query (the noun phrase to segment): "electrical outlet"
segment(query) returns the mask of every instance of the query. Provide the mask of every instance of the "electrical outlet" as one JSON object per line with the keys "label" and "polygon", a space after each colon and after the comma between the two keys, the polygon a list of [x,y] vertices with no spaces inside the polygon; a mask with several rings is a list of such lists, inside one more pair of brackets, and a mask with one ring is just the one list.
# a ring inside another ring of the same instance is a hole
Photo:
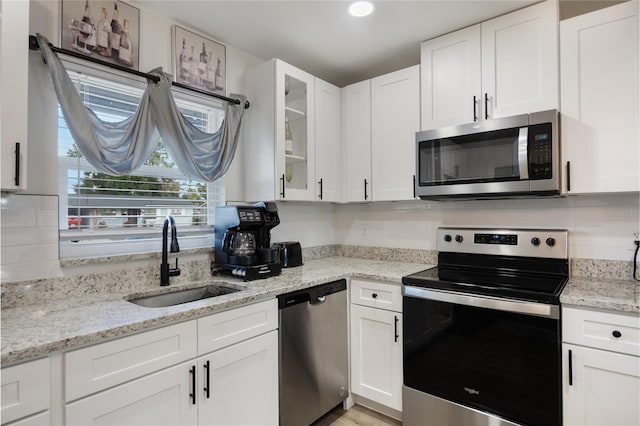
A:
{"label": "electrical outlet", "polygon": [[638,240],[640,237],[640,233],[638,232],[634,232],[634,240]]}
{"label": "electrical outlet", "polygon": [[369,233],[369,229],[368,224],[361,224],[361,240],[368,240]]}

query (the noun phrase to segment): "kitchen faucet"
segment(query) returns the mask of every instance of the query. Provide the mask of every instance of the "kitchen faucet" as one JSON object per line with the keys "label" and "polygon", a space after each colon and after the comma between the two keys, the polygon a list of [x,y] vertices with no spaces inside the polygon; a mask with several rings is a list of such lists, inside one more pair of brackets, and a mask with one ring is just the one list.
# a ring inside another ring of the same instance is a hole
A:
{"label": "kitchen faucet", "polygon": [[[178,243],[175,221],[171,215],[167,215],[163,225],[162,236],[162,259],[160,275],[160,286],[169,286],[169,277],[174,276],[179,276],[181,272],[178,266],[178,260],[176,257],[176,268],[169,268],[168,257],[168,250],[172,253],[176,253],[180,251]],[[168,248],[167,240],[168,238],[169,224],[171,229],[171,242],[169,250]]]}

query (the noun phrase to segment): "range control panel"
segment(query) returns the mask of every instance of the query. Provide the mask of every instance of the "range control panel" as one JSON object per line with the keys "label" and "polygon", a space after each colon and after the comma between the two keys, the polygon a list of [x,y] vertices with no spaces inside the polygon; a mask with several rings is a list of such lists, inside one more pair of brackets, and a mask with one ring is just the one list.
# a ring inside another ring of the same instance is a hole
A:
{"label": "range control panel", "polygon": [[568,259],[568,231],[556,229],[510,229],[468,228],[439,228],[437,232],[437,249],[441,252],[448,252],[532,257]]}

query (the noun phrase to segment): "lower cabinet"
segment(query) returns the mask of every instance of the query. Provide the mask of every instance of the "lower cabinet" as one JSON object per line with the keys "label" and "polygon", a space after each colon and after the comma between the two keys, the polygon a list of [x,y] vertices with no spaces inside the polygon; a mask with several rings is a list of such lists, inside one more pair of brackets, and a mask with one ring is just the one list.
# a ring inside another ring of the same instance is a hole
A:
{"label": "lower cabinet", "polygon": [[[640,424],[640,409],[638,405],[640,398],[640,359],[634,356],[579,346],[563,344],[563,352],[565,361],[565,371],[570,371],[571,379],[564,382],[564,425],[606,425],[611,426],[618,425],[623,426]],[[567,365],[571,358],[571,368]]]}
{"label": "lower cabinet", "polygon": [[198,425],[198,407],[195,403],[199,392],[194,388],[195,374],[195,366],[193,362],[186,362],[96,394],[67,405],[66,410],[66,424],[82,426],[93,425],[119,425],[123,426],[152,425],[160,426],[165,425]]}
{"label": "lower cabinet", "polygon": [[402,314],[400,310],[394,311],[371,306],[396,306],[395,300],[401,300],[400,285],[351,280],[351,389],[352,393],[398,411],[402,410],[403,361],[402,356]]}
{"label": "lower cabinet", "polygon": [[199,359],[200,377],[203,382],[196,387],[203,390],[198,403],[199,425],[277,425],[279,417],[278,408],[278,331],[273,331],[218,351]]}
{"label": "lower cabinet", "polygon": [[155,425],[278,425],[278,358],[277,301],[273,299],[123,338],[65,353],[65,425]]}
{"label": "lower cabinet", "polygon": [[17,421],[11,424],[30,425],[41,425],[50,423],[50,415],[49,411],[50,405],[50,362],[48,357],[1,369],[1,413],[0,417],[3,425],[7,423]]}
{"label": "lower cabinet", "polygon": [[640,424],[640,409],[638,403],[640,399],[640,321],[637,314],[633,315],[564,307],[562,311],[563,342],[563,416],[565,425],[592,425],[623,426]]}
{"label": "lower cabinet", "polygon": [[124,426],[151,425],[278,425],[277,330],[231,346],[194,360],[180,364],[85,398],[67,405],[66,412],[66,424],[82,426],[89,425],[120,425]]}

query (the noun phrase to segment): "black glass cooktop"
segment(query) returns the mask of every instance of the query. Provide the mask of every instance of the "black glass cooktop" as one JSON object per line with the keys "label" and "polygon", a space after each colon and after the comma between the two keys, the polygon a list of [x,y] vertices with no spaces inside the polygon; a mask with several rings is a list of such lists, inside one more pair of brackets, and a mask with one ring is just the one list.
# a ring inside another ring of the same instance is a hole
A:
{"label": "black glass cooktop", "polygon": [[435,289],[533,301],[547,303],[558,304],[560,294],[568,278],[568,260],[544,259],[528,259],[513,257],[509,257],[478,255],[453,255],[447,254],[439,257],[439,266],[406,276],[402,280],[402,284]]}

